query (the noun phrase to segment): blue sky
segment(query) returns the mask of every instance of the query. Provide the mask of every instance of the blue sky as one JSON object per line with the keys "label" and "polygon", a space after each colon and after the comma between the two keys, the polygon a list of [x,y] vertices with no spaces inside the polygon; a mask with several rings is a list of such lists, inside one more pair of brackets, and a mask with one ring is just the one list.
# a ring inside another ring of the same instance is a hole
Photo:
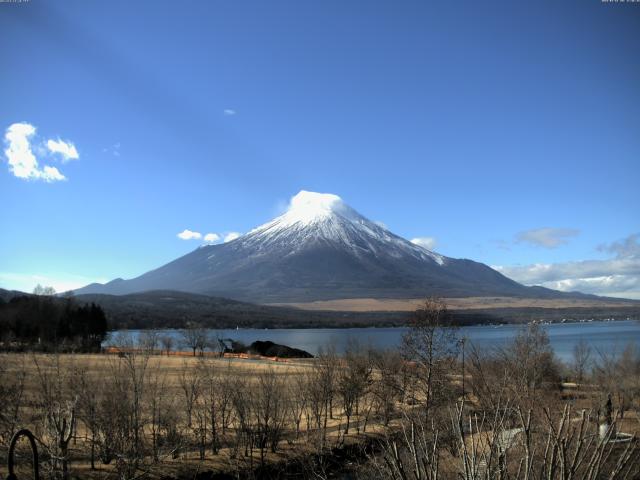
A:
{"label": "blue sky", "polygon": [[[0,3],[1,70],[0,125],[4,140],[0,170],[0,287],[31,290],[36,283],[50,284],[60,290],[117,277],[131,278],[195,249],[204,240],[177,237],[186,230],[223,237],[231,232],[245,232],[279,213],[292,195],[303,189],[338,194],[353,207],[408,239],[423,238],[441,254],[475,259],[497,267],[520,282],[640,298],[640,89],[640,5],[591,0],[518,2],[262,1],[101,2],[32,0],[25,3]],[[15,163],[25,152],[25,137],[38,166]],[[28,138],[23,127],[10,128],[23,122],[36,129]]]}

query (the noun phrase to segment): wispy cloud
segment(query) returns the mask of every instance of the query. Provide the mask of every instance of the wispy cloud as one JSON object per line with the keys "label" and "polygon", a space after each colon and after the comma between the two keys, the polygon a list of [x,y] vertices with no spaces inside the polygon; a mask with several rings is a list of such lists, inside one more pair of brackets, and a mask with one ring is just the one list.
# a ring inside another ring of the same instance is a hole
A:
{"label": "wispy cloud", "polygon": [[240,237],[242,234],[238,232],[229,232],[225,234],[224,238],[224,242],[226,243],[234,240]]}
{"label": "wispy cloud", "polygon": [[103,154],[104,153],[110,153],[114,156],[119,157],[120,155],[120,151],[121,143],[117,142],[110,146],[111,147],[106,147],[102,149]]}
{"label": "wispy cloud", "polygon": [[544,228],[533,229],[521,232],[516,235],[516,242],[519,243],[525,242],[537,246],[551,249],[567,243],[569,238],[579,235],[579,230],[568,228],[556,228],[546,227]]}
{"label": "wispy cloud", "polygon": [[221,236],[215,233],[207,233],[204,237],[204,241],[207,243],[215,243],[219,241]]}
{"label": "wispy cloud", "polygon": [[629,236],[625,239],[608,244],[603,244],[598,246],[598,251],[616,254],[617,258],[640,258],[640,234],[636,233]]}
{"label": "wispy cloud", "polygon": [[232,109],[224,109],[223,112],[224,115],[227,116],[233,116],[237,114],[236,110]]}
{"label": "wispy cloud", "polygon": [[578,291],[608,296],[640,299],[640,234],[633,234],[626,238],[613,243],[599,246],[598,250],[614,254],[614,258],[602,260],[588,260],[550,264],[536,264],[520,266],[493,266],[497,270],[516,281],[529,285],[539,285],[563,291]]}
{"label": "wispy cloud", "polygon": [[70,142],[66,142],[60,139],[56,140],[49,139],[46,144],[46,145],[50,152],[59,154],[62,156],[63,162],[74,159],[78,159],[79,155],[77,150],[74,144]]}
{"label": "wispy cloud", "polygon": [[[14,123],[6,130],[4,139],[6,147],[4,152],[9,164],[9,171],[18,178],[29,180],[41,180],[47,182],[52,182],[65,180],[67,178],[55,167],[45,165],[42,169],[31,147],[31,139],[36,133],[36,129],[33,125],[26,123]],[[77,152],[73,146],[76,156]]]}
{"label": "wispy cloud", "polygon": [[195,240],[200,239],[202,238],[202,234],[198,232],[192,231],[188,229],[185,229],[185,230],[177,234],[177,237],[183,240]]}
{"label": "wispy cloud", "polygon": [[435,238],[431,237],[419,237],[411,239],[411,243],[415,244],[428,250],[433,250],[435,247],[437,243]]}

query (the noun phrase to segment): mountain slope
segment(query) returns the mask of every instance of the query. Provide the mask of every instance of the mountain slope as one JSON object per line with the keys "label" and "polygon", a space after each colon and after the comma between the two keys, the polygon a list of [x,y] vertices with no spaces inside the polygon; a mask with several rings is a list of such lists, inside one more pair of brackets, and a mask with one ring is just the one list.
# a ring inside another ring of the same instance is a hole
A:
{"label": "mountain slope", "polygon": [[525,287],[483,264],[469,260],[449,258],[415,245],[362,216],[335,195],[302,191],[293,198],[286,213],[231,242],[217,245],[204,246],[157,269],[130,280],[118,279],[103,285],[90,284],[75,293],[102,293],[118,295],[151,290],[166,289],[226,297],[255,302],[289,302],[362,297],[383,298],[405,298],[432,295],[451,297],[476,296],[514,296],[544,298],[563,297],[569,295],[542,288]]}

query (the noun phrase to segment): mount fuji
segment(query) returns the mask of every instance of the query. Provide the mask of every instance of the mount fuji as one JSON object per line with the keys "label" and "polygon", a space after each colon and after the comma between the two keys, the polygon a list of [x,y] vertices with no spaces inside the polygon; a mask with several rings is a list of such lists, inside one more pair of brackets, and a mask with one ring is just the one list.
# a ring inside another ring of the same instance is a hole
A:
{"label": "mount fuji", "polygon": [[301,191],[291,199],[288,209],[284,214],[228,243],[203,246],[161,267],[129,280],[117,279],[105,284],[91,284],[76,291],[77,294],[127,294],[152,290],[173,290],[224,297],[260,303],[291,302],[357,298],[412,298],[434,295],[446,297],[495,296],[535,298],[563,298],[583,295],[563,293],[539,287],[526,287],[504,276],[486,265],[470,260],[445,257],[415,244],[394,234],[382,226],[365,218],[335,195]]}

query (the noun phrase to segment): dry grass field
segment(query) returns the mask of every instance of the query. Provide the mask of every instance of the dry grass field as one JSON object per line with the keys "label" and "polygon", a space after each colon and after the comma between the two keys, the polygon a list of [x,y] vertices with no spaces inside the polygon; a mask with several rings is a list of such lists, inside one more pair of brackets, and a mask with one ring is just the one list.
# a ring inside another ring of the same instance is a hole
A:
{"label": "dry grass field", "polygon": [[[548,479],[556,479],[559,457],[544,444],[564,445],[566,451],[590,456],[611,480],[629,479],[634,468],[640,469],[640,453],[637,439],[609,448],[610,438],[601,439],[598,429],[608,421],[615,426],[607,432],[640,436],[640,353],[631,347],[621,356],[593,366],[593,373],[556,363],[544,332],[533,324],[501,352],[467,352],[464,377],[457,352],[451,350],[450,331],[427,325],[415,327],[402,352],[376,352],[354,346],[341,357],[331,353],[312,359],[283,361],[161,354],[142,349],[119,354],[0,354],[0,442],[5,448],[13,431],[28,427],[38,439],[42,478],[153,479],[222,478],[333,478],[346,469],[359,468],[352,478],[406,480],[401,466],[419,456],[422,479],[437,469],[440,479],[460,478],[471,463],[488,468],[506,468],[513,479],[537,478],[521,476],[518,462],[531,461]],[[29,464],[25,441],[21,441],[18,459],[23,479],[28,474]],[[499,467],[492,455],[499,450],[509,436],[509,456]],[[598,480],[576,466],[576,475],[561,478]],[[5,464],[6,448],[0,449],[0,465]],[[616,474],[617,464],[625,468]]]}
{"label": "dry grass field", "polygon": [[[596,308],[619,307],[638,307],[638,302],[619,300],[563,299],[533,299],[506,297],[468,297],[464,298],[443,298],[448,308],[452,310],[460,310],[510,308]],[[354,298],[352,299],[344,299],[294,303],[278,303],[273,305],[294,307],[306,310],[331,311],[352,311],[357,312],[380,311],[414,311],[425,299],[388,299]]]}
{"label": "dry grass field", "polygon": [[[317,363],[315,359],[280,361],[217,358],[213,356],[138,354],[122,356],[115,354],[0,354],[3,379],[20,379],[22,389],[16,415],[16,428],[29,427],[40,441],[41,455],[54,440],[47,429],[46,402],[53,401],[63,405],[73,402],[77,418],[74,435],[68,449],[69,467],[77,478],[122,478],[117,461],[102,463],[97,452],[93,470],[89,458],[91,447],[91,427],[83,401],[86,395],[95,395],[100,409],[100,397],[107,397],[111,387],[129,374],[139,379],[137,387],[135,379],[127,386],[140,389],[141,417],[141,434],[146,445],[146,451],[136,468],[151,478],[170,476],[179,477],[186,472],[203,471],[226,472],[249,471],[263,464],[275,465],[312,454],[318,441],[322,441],[328,448],[357,442],[367,434],[374,434],[382,427],[371,418],[363,429],[364,414],[352,414],[350,433],[345,435],[345,419],[339,399],[331,400],[330,414],[315,411],[322,419],[313,417],[312,407],[303,397],[309,394],[309,382],[313,381]],[[251,435],[257,435],[260,415],[271,415],[278,424],[278,448],[266,448],[262,459],[254,438],[248,448],[243,442],[241,430],[249,430],[239,417],[244,407],[251,418]],[[170,416],[177,435],[172,440],[174,444],[160,447],[157,455],[151,452],[153,429],[159,430],[167,426],[153,425],[153,403],[160,404],[158,415]],[[116,396],[116,403],[106,415],[117,415],[119,410],[129,410],[132,399]],[[216,415],[218,448],[214,454],[212,448],[210,415]],[[272,407],[261,405],[258,396],[275,396],[283,403]],[[23,449],[20,462],[23,474],[29,471],[28,452]],[[80,375],[91,391],[86,392],[78,380]],[[366,417],[371,417],[372,404],[367,403]],[[59,395],[56,400],[44,398],[49,394]],[[324,439],[318,440],[319,429],[323,431]],[[273,382],[271,390],[263,382]],[[317,404],[314,408],[322,410],[323,405]],[[129,370],[129,364],[138,371]],[[212,414],[212,408],[220,410]],[[251,450],[239,453],[243,448]]]}

